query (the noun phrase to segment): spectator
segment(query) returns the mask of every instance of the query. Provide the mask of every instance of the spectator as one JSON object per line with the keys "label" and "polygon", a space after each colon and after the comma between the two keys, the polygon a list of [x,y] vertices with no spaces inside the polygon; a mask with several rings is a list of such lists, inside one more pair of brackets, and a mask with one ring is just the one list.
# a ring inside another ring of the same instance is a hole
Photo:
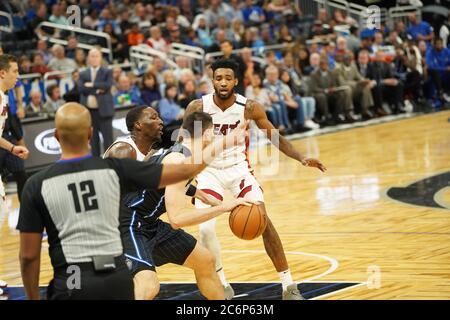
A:
{"label": "spectator", "polygon": [[381,50],[384,43],[383,34],[380,32],[375,32],[374,36],[374,40],[372,44],[372,52],[376,52],[379,50]]}
{"label": "spectator", "polygon": [[43,112],[49,116],[49,117],[54,118],[57,109],[65,103],[61,98],[60,89],[56,84],[52,84],[47,87],[46,92],[49,98],[46,102],[43,107]]}
{"label": "spectator", "polygon": [[52,14],[49,18],[49,21],[53,23],[63,25],[67,25],[67,20],[65,16],[63,15],[63,11],[61,5],[62,4],[54,4],[52,7]]}
{"label": "spectator", "polygon": [[160,90],[161,94],[164,98],[165,95],[165,92],[166,86],[171,85],[176,86],[174,87],[178,88],[178,82],[174,72],[171,70],[166,70],[162,73],[163,81],[161,82],[157,81],[160,83]]}
{"label": "spectator", "polygon": [[243,60],[246,65],[246,72],[244,81],[244,85],[247,86],[251,81],[252,77],[254,73],[261,73],[261,67],[260,63],[257,62],[252,60],[252,53],[251,49],[247,48],[243,48],[241,52],[241,56]]}
{"label": "spectator", "polygon": [[195,80],[190,79],[189,78],[184,85],[183,92],[179,97],[179,103],[181,107],[181,108],[186,109],[190,102],[191,102],[196,99],[197,99],[196,87]]}
{"label": "spectator", "polygon": [[443,47],[446,48],[449,46],[450,46],[450,11],[449,11],[447,19],[442,25],[439,32],[439,39],[440,37],[443,41]]}
{"label": "spectator", "polygon": [[211,87],[207,81],[203,81],[199,82],[199,87],[198,91],[197,98],[201,98],[203,96],[214,92],[214,89],[212,88]]}
{"label": "spectator", "polygon": [[31,30],[36,30],[39,24],[48,20],[47,17],[47,7],[44,3],[40,3],[36,12],[36,14],[34,18],[28,23],[28,29]]}
{"label": "spectator", "polygon": [[53,55],[48,49],[47,42],[44,40],[38,40],[37,45],[37,53],[39,53],[42,55],[44,62],[45,65],[49,65],[48,64],[53,57]]}
{"label": "spectator", "polygon": [[80,76],[80,71],[76,70],[72,72],[72,77],[73,87],[68,91],[64,94],[63,98],[65,102],[75,102],[79,103],[80,101],[80,92],[78,86],[78,84]]}
{"label": "spectator", "polygon": [[165,98],[162,99],[159,104],[159,111],[161,118],[164,122],[164,126],[168,126],[181,125],[184,114],[184,111],[177,102],[177,90],[176,86],[170,84],[165,87]]}
{"label": "spectator", "polygon": [[233,41],[234,47],[239,47],[240,43],[242,39],[245,28],[242,24],[242,20],[238,18],[234,18],[231,24],[231,28],[229,29],[231,36],[229,40]]}
{"label": "spectator", "polygon": [[48,67],[54,70],[63,71],[69,71],[73,70],[77,68],[77,66],[74,60],[65,57],[65,51],[63,46],[56,44],[52,47],[52,53],[53,51],[54,58],[51,59],[48,65]]}
{"label": "spectator", "polygon": [[261,75],[257,73],[253,73],[250,77],[251,84],[246,88],[245,96],[249,99],[254,100],[258,102],[263,106],[268,117],[270,121],[271,121],[275,128],[279,128],[282,122],[281,115],[278,108],[272,107],[272,101],[275,101],[276,99],[275,95],[270,93],[267,89],[263,87],[263,83]]}
{"label": "spectator", "polygon": [[77,69],[81,69],[86,68],[86,57],[84,49],[78,48],[75,51],[74,60],[77,66]]}
{"label": "spectator", "polygon": [[103,137],[103,146],[105,150],[113,143],[112,122],[114,115],[114,109],[113,98],[111,93],[112,81],[112,70],[102,67],[102,55],[99,49],[95,48],[89,51],[88,58],[89,68],[81,72],[78,84],[78,89],[80,93],[80,103],[88,108],[92,118],[93,134],[91,141],[92,153],[95,156],[100,156],[101,152],[99,132]]}
{"label": "spectator", "polygon": [[199,40],[202,47],[207,48],[211,47],[213,45],[213,41],[210,35],[209,29],[206,18],[203,14],[200,14],[196,16],[192,25],[192,28],[195,30]]}
{"label": "spectator", "polygon": [[305,67],[305,75],[310,75],[314,72],[319,69],[320,62],[321,58],[320,54],[316,53],[312,53],[310,56],[309,62],[309,66]]}
{"label": "spectator", "polygon": [[229,28],[227,21],[227,19],[223,16],[219,16],[217,22],[217,26],[212,32],[212,37],[216,39],[216,35],[219,30],[222,30],[225,34],[226,39],[231,40],[233,36],[232,32]]}
{"label": "spectator", "polygon": [[136,86],[132,86],[130,79],[127,75],[121,75],[118,82],[118,90],[114,97],[114,105],[117,107],[123,106],[138,105],[142,104],[141,96],[139,90]]}
{"label": "spectator", "polygon": [[[341,78],[335,73],[329,70],[328,65],[328,59],[325,57],[320,57],[319,69],[312,73],[310,81],[310,89],[316,101],[321,117],[318,123],[325,125],[332,125],[336,123],[351,122],[355,120],[351,112],[352,110],[351,92],[349,87],[345,86]],[[345,111],[345,118],[341,116]]]}
{"label": "spectator", "polygon": [[50,72],[53,70],[51,69],[45,65],[43,57],[41,53],[37,52],[33,57],[33,65],[31,68],[31,73],[40,73],[43,77],[45,73]]}
{"label": "spectator", "polygon": [[75,59],[75,52],[78,46],[78,42],[76,36],[72,35],[71,35],[67,38],[68,44],[67,42],[67,47],[65,51],[66,53],[66,57],[71,59]]}
{"label": "spectator", "polygon": [[403,21],[397,21],[395,25],[395,31],[396,31],[398,36],[402,41],[406,40],[407,34],[406,27]]}
{"label": "spectator", "polygon": [[278,39],[278,43],[283,44],[291,44],[293,43],[295,39],[294,38],[291,34],[289,29],[287,25],[283,25],[280,27]]}
{"label": "spectator", "polygon": [[123,35],[126,35],[131,31],[132,23],[130,20],[130,13],[128,9],[128,8],[123,7],[120,11],[120,23],[119,25]]}
{"label": "spectator", "polygon": [[42,98],[41,92],[38,90],[31,90],[29,94],[30,98],[30,102],[27,106],[25,110],[25,113],[27,118],[32,117],[36,117],[41,115],[45,113]]}
{"label": "spectator", "polygon": [[107,24],[111,24],[115,34],[121,34],[121,30],[119,25],[116,20],[113,19],[111,15],[111,11],[106,8],[101,11],[101,14],[100,19],[97,25],[97,31],[103,31],[105,27]]}
{"label": "spectator", "polygon": [[286,85],[285,89],[286,93],[286,101],[290,101],[291,105],[287,104],[290,108],[288,110],[289,117],[292,122],[296,123],[297,131],[305,131],[308,129],[317,129],[321,127],[312,120],[314,116],[315,112],[315,102],[314,98],[310,97],[306,97],[302,98],[289,73],[285,68],[281,73],[280,80]]}
{"label": "spectator", "polygon": [[407,29],[407,33],[413,36],[414,40],[418,41],[423,40],[427,42],[429,42],[434,38],[434,34],[433,29],[428,23],[424,21],[419,22],[418,23],[417,18],[415,13],[412,13],[408,15],[408,19],[410,23],[410,27]]}
{"label": "spectator", "polygon": [[158,81],[157,80],[155,74],[151,72],[147,72],[144,76],[142,81],[141,96],[142,101],[145,105],[150,106],[151,106],[154,101],[159,101],[161,98]]}
{"label": "spectator", "polygon": [[310,64],[310,54],[306,46],[300,46],[299,50],[298,51],[298,64],[299,70],[302,75],[308,75],[312,72],[312,68]]}
{"label": "spectator", "polygon": [[151,22],[146,8],[142,3],[137,3],[135,7],[134,14],[130,20],[132,23],[136,23],[138,26],[139,30],[144,31],[148,30],[151,26]]}
{"label": "spectator", "polygon": [[152,26],[150,29],[150,37],[147,41],[146,43],[151,47],[156,50],[167,53],[170,47],[166,40],[162,37],[161,30],[159,26]]}
{"label": "spectator", "polygon": [[279,79],[279,72],[277,67],[272,65],[265,69],[266,80],[263,82],[265,88],[269,91],[269,95],[272,101],[272,107],[276,109],[279,115],[280,124],[278,128],[282,134],[288,134],[293,132],[290,127],[288,116],[288,111],[287,106],[285,100],[285,87]]}
{"label": "spectator", "polygon": [[359,49],[361,45],[361,41],[358,34],[359,34],[359,30],[356,26],[352,25],[350,28],[350,34],[347,40],[347,45],[348,49],[354,53]]}
{"label": "spectator", "polygon": [[[222,2],[222,0],[210,0],[208,9],[204,13],[208,24],[211,26],[215,26],[220,16],[227,17],[231,16],[230,15],[231,9],[229,5],[225,3]],[[231,21],[226,21],[228,22],[232,21],[230,20]]]}
{"label": "spectator", "polygon": [[361,76],[356,65],[353,61],[354,56],[352,52],[348,51],[344,56],[343,63],[340,67],[336,69],[337,74],[342,78],[344,84],[350,87],[354,103],[361,108],[361,114],[363,119],[366,120],[373,118],[374,116],[370,110],[374,105],[374,103],[371,91],[374,83],[368,79]]}
{"label": "spectator", "polygon": [[145,38],[143,33],[141,32],[137,23],[133,23],[130,31],[127,36],[127,40],[128,46],[135,46],[139,45],[144,42]]}
{"label": "spectator", "polygon": [[260,25],[261,23],[265,22],[265,17],[263,9],[259,6],[258,5],[254,5],[252,0],[246,0],[244,8],[242,10],[243,17],[245,25],[248,26]]}
{"label": "spectator", "polygon": [[28,74],[32,73],[31,69],[31,62],[28,56],[26,55],[22,55],[19,60],[19,73],[22,74]]}
{"label": "spectator", "polygon": [[99,18],[98,17],[98,12],[92,8],[90,8],[87,16],[85,16],[82,23],[85,28],[93,30],[96,30],[100,22]]}
{"label": "spectator", "polygon": [[438,98],[449,103],[450,101],[450,49],[443,47],[443,42],[441,38],[436,38],[434,42],[434,46],[427,52],[426,57],[426,61],[428,69],[429,74],[432,82],[435,86],[437,91]]}
{"label": "spectator", "polygon": [[[390,31],[387,39],[385,42],[386,45],[388,45],[396,47],[403,44],[403,40],[400,38],[395,30],[391,31]],[[412,36],[410,36],[411,38],[412,40]]]}
{"label": "spectator", "polygon": [[103,32],[107,33],[110,36],[113,54],[113,58],[118,60],[122,62],[123,61],[129,57],[127,41],[121,34],[116,34],[114,31],[112,24],[106,24],[104,28]]}

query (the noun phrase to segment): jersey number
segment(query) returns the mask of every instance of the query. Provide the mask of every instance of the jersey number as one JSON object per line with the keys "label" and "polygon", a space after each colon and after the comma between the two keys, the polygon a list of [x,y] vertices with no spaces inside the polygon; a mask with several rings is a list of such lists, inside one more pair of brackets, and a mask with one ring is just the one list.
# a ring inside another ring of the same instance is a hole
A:
{"label": "jersey number", "polygon": [[[73,183],[69,184],[68,188],[72,193],[76,213],[79,213],[98,209],[98,202],[96,198],[95,199],[96,193],[92,179],[87,181],[83,181],[79,183],[79,188],[77,188],[77,184]],[[84,207],[83,211],[80,204],[81,203],[78,191],[79,189],[80,191]]]}

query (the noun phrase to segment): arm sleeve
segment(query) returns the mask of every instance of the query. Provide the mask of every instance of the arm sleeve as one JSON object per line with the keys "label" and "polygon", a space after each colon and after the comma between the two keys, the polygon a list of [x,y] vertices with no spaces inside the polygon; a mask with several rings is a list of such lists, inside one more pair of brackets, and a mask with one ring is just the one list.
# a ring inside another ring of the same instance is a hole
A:
{"label": "arm sleeve", "polygon": [[42,205],[39,200],[40,196],[40,190],[39,185],[32,176],[26,183],[23,189],[18,222],[16,229],[22,232],[29,232],[42,233],[44,230],[44,225],[42,213]]}
{"label": "arm sleeve", "polygon": [[118,175],[124,192],[131,192],[144,189],[157,189],[160,183],[163,165],[159,164],[154,164],[146,162],[141,162],[130,159],[125,159],[107,158],[105,160],[110,162]]}

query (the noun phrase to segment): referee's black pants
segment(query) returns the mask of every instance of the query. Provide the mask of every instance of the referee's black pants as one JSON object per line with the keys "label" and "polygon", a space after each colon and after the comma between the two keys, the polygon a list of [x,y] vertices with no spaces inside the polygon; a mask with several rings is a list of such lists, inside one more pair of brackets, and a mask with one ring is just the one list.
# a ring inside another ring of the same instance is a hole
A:
{"label": "referee's black pants", "polygon": [[132,275],[125,263],[124,256],[115,258],[116,270],[107,272],[98,272],[94,270],[93,263],[83,263],[67,265],[54,270],[54,278],[50,283],[47,290],[47,300],[134,300],[134,287]]}

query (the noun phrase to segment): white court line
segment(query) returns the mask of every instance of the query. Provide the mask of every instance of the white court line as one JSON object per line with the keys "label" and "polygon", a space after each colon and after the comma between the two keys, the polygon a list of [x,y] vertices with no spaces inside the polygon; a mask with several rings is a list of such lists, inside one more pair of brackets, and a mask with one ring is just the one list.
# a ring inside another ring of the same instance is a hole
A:
{"label": "white court line", "polygon": [[[297,283],[309,282],[313,281],[313,280],[321,278],[333,272],[338,268],[339,264],[337,260],[323,255],[303,252],[297,251],[286,251],[285,254],[301,255],[310,256],[326,260],[330,263],[330,265],[329,269],[322,273],[299,282]],[[266,253],[266,251],[264,250],[222,250],[222,252],[233,253]],[[245,294],[236,295],[235,298],[244,297],[248,296],[248,294],[243,293]]]}
{"label": "white court line", "polygon": [[367,285],[366,281],[355,285],[344,288],[339,290],[333,291],[329,293],[317,296],[313,298],[307,300],[318,300],[335,294],[341,292],[355,288],[360,286]]}
{"label": "white court line", "polygon": [[[326,260],[330,263],[330,265],[329,269],[322,273],[318,275],[311,277],[299,282],[299,283],[308,282],[321,278],[333,272],[338,268],[339,264],[337,260],[323,255],[303,252],[297,251],[286,251],[285,254],[301,255],[310,256]],[[266,251],[264,250],[222,250],[222,252],[231,253],[266,253]]]}

